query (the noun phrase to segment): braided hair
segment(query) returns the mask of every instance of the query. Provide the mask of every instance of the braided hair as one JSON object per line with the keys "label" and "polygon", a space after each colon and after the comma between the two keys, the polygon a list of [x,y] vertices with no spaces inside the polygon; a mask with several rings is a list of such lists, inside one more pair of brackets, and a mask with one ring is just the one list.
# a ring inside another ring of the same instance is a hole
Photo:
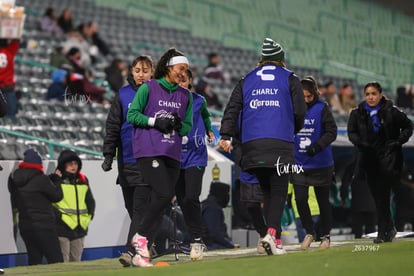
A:
{"label": "braided hair", "polygon": [[170,48],[167,52],[163,54],[163,55],[158,62],[156,67],[155,70],[154,77],[155,79],[159,79],[168,75],[169,72],[168,65],[167,65],[169,61],[172,57],[179,56],[184,56],[184,54],[174,48]]}

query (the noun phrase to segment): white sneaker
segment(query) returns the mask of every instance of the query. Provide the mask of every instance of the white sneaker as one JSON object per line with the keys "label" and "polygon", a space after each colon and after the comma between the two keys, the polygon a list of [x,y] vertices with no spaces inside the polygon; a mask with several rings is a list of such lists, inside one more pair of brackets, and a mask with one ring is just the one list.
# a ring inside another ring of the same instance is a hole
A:
{"label": "white sneaker", "polygon": [[193,260],[199,260],[203,259],[204,255],[204,253],[206,250],[206,246],[202,243],[191,243],[190,246],[191,247],[190,252],[190,259]]}
{"label": "white sneaker", "polygon": [[259,238],[257,246],[257,250],[258,254],[266,254],[266,251],[262,244],[262,242],[263,238]]}
{"label": "white sneaker", "polygon": [[136,233],[133,237],[131,242],[133,247],[135,248],[136,254],[132,259],[131,265],[133,266],[142,267],[147,267],[152,266],[151,262],[149,261],[150,257],[147,245],[148,245],[148,243],[147,238]]}
{"label": "white sneaker", "polygon": [[270,234],[266,234],[266,235],[262,240],[262,245],[268,255],[280,255],[288,253],[283,249],[283,247],[281,239],[277,239],[273,236]]}
{"label": "white sneaker", "polygon": [[308,249],[313,241],[314,241],[313,235],[309,234],[307,234],[304,238],[303,242],[301,244],[301,249],[304,250]]}

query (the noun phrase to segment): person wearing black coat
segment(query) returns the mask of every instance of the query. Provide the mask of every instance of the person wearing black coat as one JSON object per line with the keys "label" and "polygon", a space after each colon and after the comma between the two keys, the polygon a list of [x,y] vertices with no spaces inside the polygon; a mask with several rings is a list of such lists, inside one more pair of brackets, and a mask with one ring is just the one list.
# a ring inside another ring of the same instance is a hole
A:
{"label": "person wearing black coat", "polygon": [[153,63],[151,57],[143,55],[136,58],[132,63],[129,69],[129,73],[127,78],[128,84],[120,89],[112,102],[106,121],[106,134],[104,138],[103,151],[105,158],[101,168],[105,171],[111,170],[114,157],[117,155],[118,173],[117,183],[121,186],[125,207],[131,220],[129,232],[126,243],[126,248],[125,252],[121,254],[119,260],[123,266],[129,266],[135,251],[131,244],[131,239],[136,232],[146,209],[151,190],[148,184],[144,183],[138,164],[133,155],[132,139],[134,126],[126,121],[126,115],[130,105],[140,85],[151,78],[153,71]]}
{"label": "person wearing black coat", "polygon": [[207,198],[202,203],[203,235],[202,239],[209,250],[210,250],[240,247],[236,243],[236,246],[228,235],[226,225],[224,221],[224,215],[223,208],[225,208],[229,202],[230,198],[230,186],[227,184],[219,182],[212,182],[210,188],[210,192]]}
{"label": "person wearing black coat", "polygon": [[301,245],[301,249],[305,250],[309,247],[315,236],[315,229],[308,202],[308,196],[309,186],[313,186],[320,211],[321,241],[319,248],[325,249],[330,247],[330,233],[332,226],[332,208],[329,200],[330,194],[330,187],[334,170],[334,165],[331,144],[335,141],[337,134],[337,127],[330,108],[325,102],[319,100],[317,82],[313,76],[309,76],[304,78],[301,82],[307,108],[304,128],[295,136],[295,164],[302,167],[303,171],[292,172],[290,180],[294,188],[298,212],[303,226],[307,233]]}
{"label": "person wearing black coat", "polygon": [[88,178],[81,172],[82,166],[82,162],[78,155],[73,150],[63,150],[58,157],[57,171],[49,176],[54,183],[62,186],[63,195],[63,199],[55,204],[54,212],[55,210],[57,231],[64,262],[75,261],[81,261],[84,244],[83,243],[88,231],[88,227],[94,216],[96,204],[90,187]]}
{"label": "person wearing black coat", "polygon": [[378,236],[374,239],[374,243],[391,242],[397,233],[391,216],[390,205],[390,200],[391,188],[396,186],[399,182],[401,172],[403,163],[402,145],[408,141],[412,134],[413,128],[412,123],[403,112],[393,105],[392,101],[385,98],[382,93],[382,86],[377,82],[369,82],[364,89],[365,100],[352,110],[349,118],[347,131],[349,139],[358,149],[360,154],[361,162],[360,168],[366,172],[367,180],[376,204],[376,209],[378,220]]}
{"label": "person wearing black coat", "polygon": [[294,136],[303,128],[306,111],[306,106],[300,81],[294,73],[286,68],[284,61],[284,50],[278,43],[269,38],[265,38],[263,42],[261,59],[256,68],[239,81],[232,93],[225,109],[221,124],[220,132],[221,138],[219,145],[228,153],[232,152],[231,141],[237,134],[240,127],[241,147],[242,151],[241,164],[242,170],[254,173],[258,179],[264,195],[264,214],[268,227],[266,236],[262,239],[262,243],[268,255],[285,254],[281,238],[281,220],[287,195],[290,170],[291,166],[294,162]]}
{"label": "person wearing black coat", "polygon": [[49,264],[52,263],[63,262],[63,258],[61,252],[55,222],[55,217],[52,205],[53,202],[58,202],[63,198],[63,194],[60,183],[54,184],[50,179],[43,171],[42,159],[39,153],[32,149],[25,150],[23,162],[20,162],[16,170],[10,174],[8,182],[8,188],[11,194],[12,205],[17,207],[19,215],[19,225],[20,233],[25,243],[28,253],[29,265],[36,265],[42,263],[42,257],[44,256]]}

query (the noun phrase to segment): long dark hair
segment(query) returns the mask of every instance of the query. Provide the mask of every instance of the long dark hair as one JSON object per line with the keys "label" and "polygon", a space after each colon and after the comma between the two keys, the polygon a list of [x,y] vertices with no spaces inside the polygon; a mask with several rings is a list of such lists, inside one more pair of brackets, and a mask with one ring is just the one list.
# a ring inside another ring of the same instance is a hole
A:
{"label": "long dark hair", "polygon": [[184,54],[174,48],[170,48],[167,52],[163,54],[163,55],[158,62],[156,67],[155,70],[154,77],[155,79],[159,79],[168,75],[168,63],[171,58],[177,56],[184,56]]}
{"label": "long dark hair", "polygon": [[153,61],[150,55],[141,55],[136,58],[133,61],[129,67],[129,72],[127,78],[128,83],[132,86],[135,91],[137,90],[139,86],[136,83],[133,77],[132,72],[133,69],[139,62],[147,64],[151,69],[152,71],[153,67]]}

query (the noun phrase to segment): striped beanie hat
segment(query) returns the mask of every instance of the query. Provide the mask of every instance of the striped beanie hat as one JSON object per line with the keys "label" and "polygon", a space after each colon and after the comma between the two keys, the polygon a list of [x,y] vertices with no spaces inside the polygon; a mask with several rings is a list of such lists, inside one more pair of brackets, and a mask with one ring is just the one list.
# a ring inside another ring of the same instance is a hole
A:
{"label": "striped beanie hat", "polygon": [[263,61],[284,61],[284,51],[282,47],[276,42],[270,38],[265,38],[263,42],[261,57],[262,62]]}

